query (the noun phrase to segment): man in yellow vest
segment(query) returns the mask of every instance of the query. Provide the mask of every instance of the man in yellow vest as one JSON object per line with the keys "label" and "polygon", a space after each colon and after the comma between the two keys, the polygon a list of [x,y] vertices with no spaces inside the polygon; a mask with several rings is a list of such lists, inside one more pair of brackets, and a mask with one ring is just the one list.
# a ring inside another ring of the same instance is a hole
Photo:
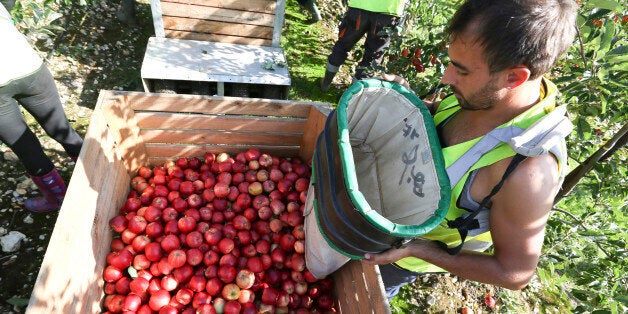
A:
{"label": "man in yellow vest", "polygon": [[386,28],[394,29],[399,25],[405,9],[406,0],[349,0],[348,9],[340,24],[338,38],[328,58],[325,75],[319,82],[320,89],[324,92],[328,91],[335,75],[347,58],[348,54],[359,40],[366,34],[363,56],[357,67],[353,80],[359,80],[369,77],[365,69],[373,64],[381,64],[384,50],[390,42],[390,36],[385,32]]}
{"label": "man in yellow vest", "polygon": [[[397,293],[400,287],[415,280],[420,273],[445,271],[467,279],[512,289],[521,289],[528,284],[535,271],[542,248],[545,227],[554,199],[566,172],[566,152],[564,138],[571,130],[572,126],[565,116],[565,106],[555,105],[556,86],[543,77],[572,43],[576,32],[577,4],[572,0],[466,0],[456,12],[448,27],[450,63],[441,81],[450,86],[454,94],[438,104],[431,104],[452,189],[451,204],[445,222],[424,236],[414,239],[399,249],[391,249],[379,254],[365,254],[366,263],[379,264],[389,300]],[[402,77],[385,77],[403,84]],[[483,253],[491,244],[493,248],[493,254]],[[472,224],[456,223],[466,219]]]}

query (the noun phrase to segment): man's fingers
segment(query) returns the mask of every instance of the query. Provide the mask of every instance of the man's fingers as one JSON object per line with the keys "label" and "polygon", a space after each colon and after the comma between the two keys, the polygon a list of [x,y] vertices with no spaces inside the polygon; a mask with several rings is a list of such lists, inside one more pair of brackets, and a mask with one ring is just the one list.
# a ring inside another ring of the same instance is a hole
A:
{"label": "man's fingers", "polygon": [[362,260],[368,264],[376,264],[376,262],[374,260],[374,255],[368,253],[364,255],[364,260]]}
{"label": "man's fingers", "polygon": [[402,77],[392,74],[387,74],[385,73],[381,75],[381,78],[388,81],[395,82],[409,89],[410,89],[409,83]]}

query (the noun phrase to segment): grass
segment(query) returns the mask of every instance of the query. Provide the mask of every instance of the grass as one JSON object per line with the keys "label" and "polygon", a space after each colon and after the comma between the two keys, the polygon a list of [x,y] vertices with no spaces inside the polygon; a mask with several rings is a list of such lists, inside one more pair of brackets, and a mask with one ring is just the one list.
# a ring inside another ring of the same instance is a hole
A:
{"label": "grass", "polygon": [[296,1],[292,0],[287,2],[285,17],[286,20],[282,35],[281,45],[284,50],[289,65],[292,82],[289,99],[326,102],[336,105],[343,91],[334,85],[327,93],[321,92],[318,85],[319,78],[323,77],[328,54],[330,53],[333,42],[330,32],[322,22],[314,23],[308,23],[308,17]]}

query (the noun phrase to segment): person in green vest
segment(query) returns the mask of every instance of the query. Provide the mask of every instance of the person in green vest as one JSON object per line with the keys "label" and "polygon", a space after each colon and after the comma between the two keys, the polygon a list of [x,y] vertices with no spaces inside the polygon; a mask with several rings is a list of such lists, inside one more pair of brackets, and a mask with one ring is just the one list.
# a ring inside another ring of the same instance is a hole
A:
{"label": "person in green vest", "polygon": [[319,80],[319,88],[324,92],[328,91],[334,78],[340,67],[346,61],[348,54],[362,37],[366,35],[363,56],[357,67],[353,80],[361,80],[370,76],[365,69],[374,63],[379,65],[382,61],[384,50],[389,44],[391,38],[385,31],[387,27],[393,29],[400,25],[406,4],[406,0],[350,0],[348,6],[349,6],[339,26],[338,38],[329,56],[324,77]]}
{"label": "person in green vest", "polygon": [[[576,31],[577,4],[571,0],[466,0],[457,11],[448,26],[450,62],[441,81],[453,90],[453,95],[438,103],[429,104],[441,142],[445,165],[452,187],[451,205],[444,222],[428,233],[411,241],[398,249],[394,248],[378,254],[365,254],[366,263],[378,264],[389,299],[398,293],[399,288],[414,281],[420,273],[446,271],[463,278],[515,290],[524,288],[533,276],[541,253],[546,223],[556,194],[566,173],[566,147],[564,138],[570,133],[573,127],[567,118],[565,106],[556,104],[557,87],[543,76],[573,43]],[[385,78],[404,84],[404,79],[388,74]],[[483,252],[492,245],[494,250],[491,254]]]}

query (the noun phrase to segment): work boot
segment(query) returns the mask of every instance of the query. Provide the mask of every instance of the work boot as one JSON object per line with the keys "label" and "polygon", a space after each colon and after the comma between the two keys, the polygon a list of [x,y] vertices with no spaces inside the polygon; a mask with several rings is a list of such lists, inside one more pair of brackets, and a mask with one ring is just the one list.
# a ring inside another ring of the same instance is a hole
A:
{"label": "work boot", "polygon": [[127,24],[136,25],[137,23],[136,17],[135,0],[122,0],[120,4],[116,13],[116,17],[121,21]]}
{"label": "work boot", "polygon": [[25,201],[25,206],[29,211],[36,212],[46,212],[59,210],[64,198],[66,191],[66,186],[62,178],[56,169],[54,169],[48,173],[41,176],[31,176],[31,178],[38,187],[43,195],[42,197],[30,198]]}
{"label": "work boot", "polygon": [[319,85],[320,89],[322,92],[326,92],[328,91],[333,80],[337,72],[332,72],[328,70],[326,70],[325,75],[324,77],[320,79]]}
{"label": "work boot", "polygon": [[319,22],[322,18],[320,12],[314,0],[307,0],[303,5],[310,13],[311,17],[309,21],[309,22],[314,23]]}

